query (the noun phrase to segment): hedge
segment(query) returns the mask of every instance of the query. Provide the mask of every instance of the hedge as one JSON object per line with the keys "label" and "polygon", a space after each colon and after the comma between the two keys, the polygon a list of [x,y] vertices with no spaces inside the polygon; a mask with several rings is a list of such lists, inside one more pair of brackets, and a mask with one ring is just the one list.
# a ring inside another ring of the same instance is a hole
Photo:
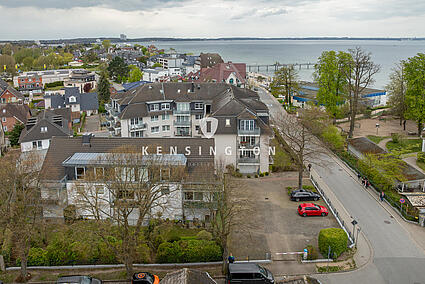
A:
{"label": "hedge", "polygon": [[181,240],[174,243],[166,242],[162,243],[158,248],[156,259],[158,263],[175,263],[198,262],[203,262],[220,261],[222,258],[222,251],[220,247],[217,243],[213,241],[201,240]]}
{"label": "hedge", "polygon": [[343,229],[337,228],[329,228],[325,229],[322,229],[319,234],[318,240],[319,250],[324,257],[328,257],[329,245],[331,249],[331,257],[335,259],[339,257],[341,254],[347,250],[348,238],[346,234]]}

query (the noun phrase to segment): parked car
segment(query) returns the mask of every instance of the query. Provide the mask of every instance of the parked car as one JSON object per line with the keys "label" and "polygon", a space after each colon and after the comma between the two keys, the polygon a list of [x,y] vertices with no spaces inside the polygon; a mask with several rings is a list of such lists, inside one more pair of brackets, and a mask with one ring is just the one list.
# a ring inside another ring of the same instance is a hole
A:
{"label": "parked car", "polygon": [[312,200],[316,201],[320,199],[320,195],[314,192],[302,189],[300,190],[296,190],[292,191],[290,197],[292,201],[308,201]]}
{"label": "parked car", "polygon": [[148,272],[141,272],[137,273],[134,273],[132,279],[131,283],[134,284],[159,284],[159,277]]}
{"label": "parked car", "polygon": [[72,275],[68,276],[64,276],[60,277],[59,278],[56,283],[63,283],[78,284],[101,284],[102,282],[102,280],[88,276],[78,275]]}
{"label": "parked car", "polygon": [[258,283],[271,284],[275,283],[273,275],[269,270],[257,264],[253,263],[230,263],[228,271],[226,278],[229,284],[234,283]]}
{"label": "parked car", "polygon": [[326,216],[328,215],[328,211],[326,207],[312,203],[303,203],[298,206],[298,214],[304,217],[309,216]]}

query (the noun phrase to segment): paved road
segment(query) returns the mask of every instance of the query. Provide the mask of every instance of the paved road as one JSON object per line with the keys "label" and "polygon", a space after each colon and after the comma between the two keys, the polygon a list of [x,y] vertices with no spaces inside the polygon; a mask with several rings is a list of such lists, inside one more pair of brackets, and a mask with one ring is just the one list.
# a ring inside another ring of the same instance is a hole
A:
{"label": "paved road", "polygon": [[[320,167],[315,168],[346,209],[358,222],[373,248],[373,258],[371,262],[361,269],[349,273],[331,274],[319,276],[326,283],[390,283],[399,284],[410,283],[414,284],[425,283],[425,251],[416,244],[404,227],[400,224],[363,188],[337,158],[330,154],[318,158],[327,160],[326,168]],[[269,107],[272,117],[282,113],[283,109],[267,91],[260,90],[259,94],[261,99]]]}

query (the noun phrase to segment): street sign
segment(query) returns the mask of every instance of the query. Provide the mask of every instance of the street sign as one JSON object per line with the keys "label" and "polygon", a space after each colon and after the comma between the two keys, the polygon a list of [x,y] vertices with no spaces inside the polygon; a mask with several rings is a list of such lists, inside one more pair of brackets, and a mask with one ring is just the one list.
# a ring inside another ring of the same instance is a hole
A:
{"label": "street sign", "polygon": [[403,204],[404,202],[405,204],[405,199],[402,198],[398,201]]}
{"label": "street sign", "polygon": [[354,219],[351,223],[355,226],[355,225],[359,223],[355,220]]}

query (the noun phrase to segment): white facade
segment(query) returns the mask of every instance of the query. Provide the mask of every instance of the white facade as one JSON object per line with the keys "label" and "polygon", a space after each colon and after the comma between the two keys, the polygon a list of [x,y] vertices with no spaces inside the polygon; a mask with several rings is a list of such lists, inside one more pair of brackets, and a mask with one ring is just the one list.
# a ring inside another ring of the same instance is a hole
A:
{"label": "white facade", "polygon": [[156,68],[154,69],[144,69],[143,72],[143,80],[145,81],[154,82],[158,81],[162,78],[170,75],[168,70],[160,68]]}
{"label": "white facade", "polygon": [[85,70],[83,69],[60,69],[58,70],[53,70],[35,71],[31,71],[20,73],[19,76],[15,76],[13,79],[14,85],[15,88],[19,87],[18,81],[18,77],[24,77],[28,76],[37,75],[42,77],[42,83],[44,88],[45,84],[50,83],[61,81],[68,79],[72,71],[81,70]]}
{"label": "white facade", "polygon": [[50,144],[50,139],[46,139],[42,140],[39,140],[35,141],[25,142],[21,143],[21,152],[26,152],[34,150],[45,150],[49,148]]}

